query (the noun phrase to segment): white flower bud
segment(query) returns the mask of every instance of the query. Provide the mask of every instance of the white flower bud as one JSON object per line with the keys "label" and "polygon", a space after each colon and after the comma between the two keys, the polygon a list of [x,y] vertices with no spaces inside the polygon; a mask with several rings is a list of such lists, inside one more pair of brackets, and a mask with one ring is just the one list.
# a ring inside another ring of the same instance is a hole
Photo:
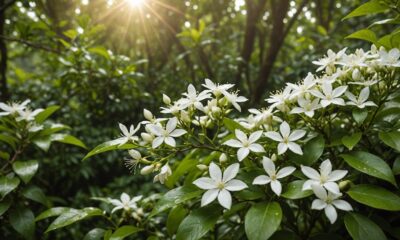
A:
{"label": "white flower bud", "polygon": [[224,153],[222,153],[219,158],[219,161],[221,164],[226,162],[227,160],[227,155]]}
{"label": "white flower bud", "polygon": [[145,109],[143,110],[144,116],[147,120],[152,121],[153,119],[153,115],[149,110]]}
{"label": "white flower bud", "polygon": [[141,136],[144,141],[149,143],[153,141],[154,137],[155,136],[150,135],[152,134],[146,133],[141,133]]}
{"label": "white flower bud", "polygon": [[219,115],[221,112],[221,108],[215,106],[211,108],[212,113],[216,115]]}
{"label": "white flower bud", "polygon": [[166,105],[170,105],[171,103],[171,99],[165,94],[163,94],[163,101]]}
{"label": "white flower bud", "polygon": [[129,155],[134,159],[136,160],[141,159],[141,153],[138,151],[133,149],[129,149],[131,150],[128,150]]}
{"label": "white flower bud", "polygon": [[275,154],[274,153],[271,157],[272,162],[273,161],[276,161],[277,159],[277,155]]}
{"label": "white flower bud", "polygon": [[208,170],[208,166],[203,164],[198,164],[197,167],[199,170],[204,171]]}
{"label": "white flower bud", "polygon": [[361,80],[361,74],[359,70],[360,69],[355,69],[354,71],[353,69],[352,76],[353,80],[357,81]]}
{"label": "white flower bud", "polygon": [[182,110],[180,113],[180,120],[184,121],[182,122],[190,123],[191,121],[191,120],[187,111]]}
{"label": "white flower bud", "polygon": [[143,167],[140,172],[142,175],[147,175],[151,173],[151,171],[152,173],[154,169],[154,165],[150,165]]}

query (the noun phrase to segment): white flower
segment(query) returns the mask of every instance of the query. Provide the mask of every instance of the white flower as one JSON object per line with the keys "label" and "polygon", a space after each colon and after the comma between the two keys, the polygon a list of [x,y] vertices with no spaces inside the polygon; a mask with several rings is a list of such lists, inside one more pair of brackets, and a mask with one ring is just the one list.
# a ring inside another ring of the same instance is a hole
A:
{"label": "white flower", "polygon": [[135,129],[133,125],[130,125],[129,131],[126,126],[120,123],[119,122],[119,127],[121,131],[121,137],[115,140],[119,144],[119,146],[123,145],[128,142],[134,142],[138,140],[138,137],[133,135],[139,130],[141,124],[139,123]]}
{"label": "white flower", "polygon": [[290,100],[291,96],[292,87],[288,86],[287,85],[283,91],[279,91],[269,97],[266,101],[271,104],[270,109],[277,108],[282,111],[286,110],[287,102],[288,101]]}
{"label": "white flower", "polygon": [[292,114],[296,114],[303,113],[308,116],[311,117],[315,116],[314,115],[314,111],[320,108],[321,106],[319,103],[319,99],[317,98],[311,101],[312,100],[302,98],[298,98],[298,103],[300,107],[294,107],[291,111],[290,113]]}
{"label": "white flower", "polygon": [[386,66],[400,67],[400,63],[399,59],[400,55],[400,50],[396,48],[392,48],[388,53],[385,49],[381,49],[379,52],[379,57],[378,61],[381,65]]}
{"label": "white flower", "polygon": [[160,112],[166,114],[171,114],[176,115],[174,114],[180,113],[178,112],[184,109],[179,102],[174,102],[174,104],[169,106],[170,107],[161,107],[162,111]]}
{"label": "white flower", "polygon": [[130,159],[126,159],[125,161],[125,165],[128,169],[132,171],[139,163],[142,158],[141,153],[139,151],[132,149],[131,149],[127,151],[131,157]]}
{"label": "white flower", "polygon": [[298,140],[303,137],[306,133],[306,131],[302,130],[296,130],[291,133],[291,130],[289,125],[285,120],[280,126],[280,133],[272,131],[267,132],[266,135],[269,138],[275,141],[279,142],[278,147],[278,155],[280,155],[286,152],[288,148],[293,152],[297,154],[301,155],[303,154],[302,150],[299,145],[294,142],[294,141]]}
{"label": "white flower", "polygon": [[262,162],[264,170],[265,170],[268,175],[261,175],[255,178],[253,182],[254,185],[264,185],[270,183],[271,183],[271,188],[276,195],[280,196],[282,190],[282,186],[279,180],[277,180],[288,176],[294,172],[295,171],[295,167],[285,167],[281,169],[277,172],[276,171],[275,165],[272,160],[266,157],[263,157],[263,162]]}
{"label": "white flower", "polygon": [[311,93],[315,96],[321,99],[321,105],[322,107],[326,107],[331,104],[341,105],[345,105],[344,99],[340,98],[340,96],[346,91],[347,87],[348,86],[340,86],[334,89],[332,88],[332,84],[328,83],[323,83],[321,87],[322,88],[322,92],[321,92],[317,90],[312,90]]}
{"label": "white flower", "polygon": [[203,84],[201,85],[208,89],[209,90],[205,90],[205,92],[212,92],[214,96],[218,97],[222,94],[226,96],[229,93],[226,91],[234,86],[234,84],[221,84],[223,85],[216,84],[209,79],[205,79],[205,84]]}
{"label": "white flower", "polygon": [[273,108],[268,108],[264,109],[260,109],[262,110],[254,109],[249,109],[249,112],[255,115],[254,118],[257,122],[259,124],[263,124],[272,125],[274,121],[275,122],[282,122],[282,119],[274,115],[275,111],[274,113]]}
{"label": "white flower", "polygon": [[370,93],[369,87],[366,87],[361,90],[361,91],[358,98],[355,97],[352,93],[347,91],[345,94],[348,98],[350,101],[345,104],[350,105],[356,106],[361,109],[366,107],[367,106],[377,106],[376,104],[371,101],[367,101]]}
{"label": "white flower", "polygon": [[37,109],[33,111],[30,109],[26,108],[25,110],[20,110],[18,111],[19,117],[16,118],[16,121],[20,121],[24,120],[30,122],[28,121],[33,121],[38,114],[44,110],[42,109]]}
{"label": "white flower", "polygon": [[303,185],[302,190],[310,190],[313,184],[320,185],[324,187],[329,191],[336,194],[340,194],[340,190],[338,184],[334,181],[337,181],[345,177],[348,171],[346,170],[336,170],[332,171],[332,166],[329,158],[321,163],[320,168],[319,167],[320,172],[319,172],[312,168],[307,166],[301,166],[301,171],[310,179],[306,181]]}
{"label": "white flower", "polygon": [[197,94],[197,92],[195,88],[192,84],[190,84],[187,89],[187,93],[182,94],[187,98],[182,98],[178,101],[182,108],[184,109],[188,107],[193,106],[200,110],[204,109],[203,108],[203,106],[201,102],[202,100],[210,98],[210,94],[204,91]]}
{"label": "white flower", "polygon": [[235,135],[237,139],[231,139],[225,142],[224,144],[230,146],[230,147],[239,148],[237,152],[237,156],[239,161],[241,161],[245,158],[247,157],[250,152],[251,151],[257,153],[263,152],[265,151],[263,147],[259,144],[255,143],[262,135],[263,131],[257,131],[252,133],[249,137],[243,132],[237,129],[235,131]]}
{"label": "white flower", "polygon": [[315,199],[312,203],[311,209],[321,210],[324,209],[325,214],[329,220],[332,225],[336,220],[337,218],[337,213],[335,207],[344,211],[353,211],[352,206],[346,201],[337,199],[343,194],[335,194],[328,191],[328,192],[322,187],[319,185],[312,185],[312,188],[315,194],[319,199]]}
{"label": "white flower", "polygon": [[229,103],[230,102],[238,111],[241,111],[241,108],[239,104],[237,103],[241,103],[247,101],[248,99],[242,96],[238,96],[238,93],[227,93],[225,96],[225,97]]}
{"label": "white flower", "polygon": [[234,179],[239,171],[239,164],[237,163],[231,165],[227,167],[223,174],[222,173],[220,168],[216,164],[212,162],[209,167],[209,173],[211,178],[206,177],[202,177],[194,181],[193,184],[202,189],[207,190],[203,195],[201,201],[201,206],[205,206],[213,201],[217,198],[220,205],[227,209],[230,209],[232,203],[232,199],[230,191],[239,191],[244,189],[248,187],[245,183],[239,180]]}
{"label": "white flower", "polygon": [[109,199],[111,204],[112,204],[115,206],[112,210],[111,213],[113,213],[118,210],[122,209],[125,211],[129,211],[137,208],[137,204],[135,203],[138,201],[142,198],[142,196],[138,196],[134,197],[131,199],[128,194],[124,193],[122,193],[120,199],[121,200],[115,199]]}
{"label": "white flower", "polygon": [[184,135],[186,131],[182,129],[176,129],[177,123],[177,118],[173,118],[169,119],[167,123],[165,128],[158,124],[154,124],[149,126],[149,131],[156,136],[153,141],[152,143],[152,147],[155,148],[159,147],[163,142],[170,146],[175,147],[176,143],[174,138]]}
{"label": "white flower", "polygon": [[162,184],[164,184],[167,179],[172,173],[172,171],[167,162],[161,169],[159,174],[158,174],[154,177],[153,182],[157,182],[158,181]]}
{"label": "white flower", "polygon": [[365,61],[368,55],[361,49],[357,49],[354,54],[346,55],[343,56],[340,62],[337,63],[348,67],[366,67]]}
{"label": "white flower", "polygon": [[316,81],[314,77],[311,73],[308,73],[307,77],[306,77],[301,85],[291,84],[293,83],[288,83],[286,84],[292,88],[291,97],[289,98],[302,97],[316,84]]}
{"label": "white flower", "polygon": [[30,100],[25,100],[24,102],[20,103],[16,102],[12,102],[8,104],[6,104],[2,102],[0,102],[0,109],[5,112],[0,112],[0,116],[12,115],[20,111],[23,111],[26,107],[29,102],[30,104]]}
{"label": "white flower", "polygon": [[316,65],[321,66],[315,71],[321,71],[327,68],[328,67],[333,67],[336,63],[336,61],[344,55],[347,48],[345,48],[343,49],[337,53],[333,52],[330,48],[327,52],[327,55],[323,58],[322,58],[317,61],[313,61],[312,63]]}

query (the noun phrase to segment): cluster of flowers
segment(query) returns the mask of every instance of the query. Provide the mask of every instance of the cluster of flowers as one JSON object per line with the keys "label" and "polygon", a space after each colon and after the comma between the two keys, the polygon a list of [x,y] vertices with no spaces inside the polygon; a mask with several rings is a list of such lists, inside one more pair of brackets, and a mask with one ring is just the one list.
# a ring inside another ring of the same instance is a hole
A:
{"label": "cluster of flowers", "polygon": [[[240,170],[241,163],[245,160],[256,166],[262,165],[266,173],[253,179],[252,185],[263,185],[270,184],[272,190],[277,196],[281,196],[282,188],[281,181],[297,169],[292,166],[287,166],[289,162],[284,160],[288,150],[299,155],[304,154],[301,145],[310,139],[323,129],[319,127],[337,120],[342,108],[353,109],[373,108],[377,106],[371,93],[379,93],[396,83],[392,76],[396,67],[400,67],[400,52],[397,48],[389,51],[372,46],[369,51],[357,50],[353,53],[346,55],[346,48],[336,53],[330,50],[325,57],[313,63],[319,66],[316,74],[310,74],[299,84],[288,83],[283,91],[278,92],[266,99],[270,106],[262,109],[250,109],[248,117],[235,119],[238,127],[232,135],[224,120],[235,109],[241,111],[239,103],[246,102],[246,98],[231,90],[232,84],[217,84],[206,78],[204,85],[205,90],[199,92],[191,84],[182,98],[174,102],[167,96],[163,94],[163,102],[167,105],[160,111],[170,117],[157,119],[149,110],[144,110],[145,120],[136,127],[120,125],[122,136],[114,141],[118,144],[132,143],[137,147],[128,151],[132,159],[127,160],[127,164],[132,170],[139,164],[145,165],[141,168],[141,174],[157,173],[153,180],[164,183],[172,173],[169,163],[178,153],[197,148],[220,152],[219,163],[213,162],[207,165],[199,163],[198,168],[202,171],[208,170],[210,177],[201,177],[193,182],[198,188],[206,190],[201,199],[201,206],[207,205],[217,199],[221,206],[229,210],[232,204],[231,192],[240,191],[248,187],[246,183],[235,178]],[[323,210],[332,224],[337,220],[336,208],[346,211],[352,210],[351,204],[338,198],[342,196],[338,182],[346,176],[347,170],[332,170],[332,162],[327,159],[322,162],[318,171],[308,166],[301,166],[301,172],[310,179],[303,184],[303,191],[312,190],[317,198],[312,203],[311,209]],[[143,124],[145,131],[137,134]],[[181,138],[180,145],[176,140]],[[340,165],[334,161],[334,165]]]}
{"label": "cluster of flowers", "polygon": [[0,113],[0,117],[7,116],[11,116],[18,122],[25,122],[27,123],[26,127],[29,132],[35,132],[39,131],[43,129],[43,126],[38,125],[35,121],[34,122],[36,116],[44,110],[40,108],[33,110],[27,106],[30,102],[30,100],[25,100],[25,101],[21,103],[17,102],[13,102],[7,103],[0,102],[0,110],[2,110]]}

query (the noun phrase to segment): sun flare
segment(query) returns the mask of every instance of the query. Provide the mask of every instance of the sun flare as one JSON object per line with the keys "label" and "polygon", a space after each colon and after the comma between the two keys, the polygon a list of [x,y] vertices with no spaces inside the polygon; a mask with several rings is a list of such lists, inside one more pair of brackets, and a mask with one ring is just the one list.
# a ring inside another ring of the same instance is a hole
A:
{"label": "sun flare", "polygon": [[135,7],[136,8],[142,6],[146,0],[127,0],[127,2],[131,7]]}

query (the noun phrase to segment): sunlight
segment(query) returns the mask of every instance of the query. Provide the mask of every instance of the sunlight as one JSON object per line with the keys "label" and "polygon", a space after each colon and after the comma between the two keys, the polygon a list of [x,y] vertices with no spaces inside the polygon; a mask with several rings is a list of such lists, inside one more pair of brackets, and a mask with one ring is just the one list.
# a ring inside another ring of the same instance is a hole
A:
{"label": "sunlight", "polygon": [[142,6],[146,0],[127,0],[127,2],[131,7],[135,7],[136,8]]}

